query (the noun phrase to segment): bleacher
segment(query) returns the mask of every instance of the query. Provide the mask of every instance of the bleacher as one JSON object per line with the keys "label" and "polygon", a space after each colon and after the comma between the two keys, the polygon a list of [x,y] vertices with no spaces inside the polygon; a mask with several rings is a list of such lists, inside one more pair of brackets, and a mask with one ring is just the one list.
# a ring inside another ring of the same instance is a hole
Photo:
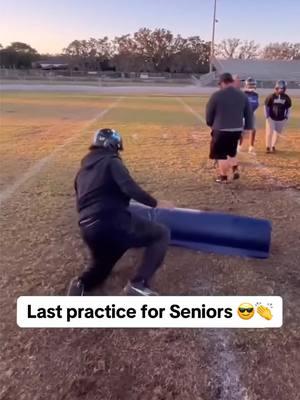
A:
{"label": "bleacher", "polygon": [[291,60],[287,61],[283,60],[258,60],[222,59],[213,58],[213,64],[216,70],[217,75],[218,75],[224,72],[228,72],[239,75],[241,79],[245,79],[250,76],[257,80],[260,87],[265,87],[272,86],[275,81],[281,79],[285,80],[291,84],[288,86],[300,87],[300,60]]}

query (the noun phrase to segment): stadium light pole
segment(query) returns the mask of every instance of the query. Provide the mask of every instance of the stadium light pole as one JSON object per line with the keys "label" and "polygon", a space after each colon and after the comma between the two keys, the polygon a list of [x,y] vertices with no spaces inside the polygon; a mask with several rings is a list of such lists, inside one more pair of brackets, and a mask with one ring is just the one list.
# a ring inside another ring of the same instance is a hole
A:
{"label": "stadium light pole", "polygon": [[212,59],[214,55],[214,51],[215,33],[215,26],[217,21],[216,18],[216,12],[217,0],[214,0],[214,8],[213,17],[212,34],[211,49],[210,53],[210,57],[209,72],[211,73],[213,69],[212,60]]}

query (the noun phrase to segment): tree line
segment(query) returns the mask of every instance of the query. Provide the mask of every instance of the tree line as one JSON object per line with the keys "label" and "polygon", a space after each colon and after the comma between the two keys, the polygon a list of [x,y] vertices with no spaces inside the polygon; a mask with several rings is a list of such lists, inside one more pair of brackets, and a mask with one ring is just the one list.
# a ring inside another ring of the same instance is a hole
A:
{"label": "tree line", "polygon": [[259,44],[252,40],[249,41],[245,40],[243,41],[237,38],[231,38],[223,40],[218,44],[216,46],[215,54],[221,58],[248,59],[255,59],[259,58],[269,60],[300,60],[300,43],[280,42],[269,43],[269,44],[262,48]]}
{"label": "tree line", "polygon": [[[60,55],[40,54],[28,44],[20,42],[15,42],[4,48],[0,45],[0,66],[6,68],[31,68],[33,62],[41,60],[53,61],[59,57],[60,61],[68,65],[70,69],[88,71],[111,70],[123,72],[151,72],[204,73],[208,71],[211,42],[202,40],[199,36],[182,37],[181,35],[175,35],[167,29],[152,29],[143,28],[132,34],[127,34],[110,39],[106,36],[98,39],[92,38],[88,40],[74,40],[67,47],[63,49]],[[287,42],[277,43],[271,43],[262,48],[259,44],[252,40],[248,41],[243,41],[237,38],[232,38],[223,40],[215,45],[215,56],[222,58],[251,59],[261,58],[271,60],[291,60],[300,59],[300,43],[291,43]]]}

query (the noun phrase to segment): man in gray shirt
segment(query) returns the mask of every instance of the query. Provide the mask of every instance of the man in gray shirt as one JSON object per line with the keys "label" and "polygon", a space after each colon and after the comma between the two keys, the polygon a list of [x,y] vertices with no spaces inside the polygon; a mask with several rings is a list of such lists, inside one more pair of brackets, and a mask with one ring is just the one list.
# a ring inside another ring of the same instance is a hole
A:
{"label": "man in gray shirt", "polygon": [[226,72],[220,76],[219,82],[220,90],[214,93],[210,98],[206,107],[206,122],[208,126],[212,128],[210,152],[210,158],[218,161],[219,173],[220,174],[216,181],[219,183],[227,183],[229,172],[233,170],[233,179],[239,179],[238,164],[236,158],[238,143],[243,130],[253,130],[253,113],[247,97],[242,91],[236,88],[232,75]]}

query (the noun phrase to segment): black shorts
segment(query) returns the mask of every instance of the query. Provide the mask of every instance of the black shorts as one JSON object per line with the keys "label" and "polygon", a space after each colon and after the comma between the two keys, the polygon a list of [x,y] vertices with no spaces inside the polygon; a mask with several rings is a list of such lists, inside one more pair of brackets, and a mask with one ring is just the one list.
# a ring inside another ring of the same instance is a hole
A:
{"label": "black shorts", "polygon": [[220,131],[212,131],[211,136],[210,153],[209,158],[216,160],[224,160],[228,157],[235,157],[237,153],[238,142],[239,142],[242,132]]}

